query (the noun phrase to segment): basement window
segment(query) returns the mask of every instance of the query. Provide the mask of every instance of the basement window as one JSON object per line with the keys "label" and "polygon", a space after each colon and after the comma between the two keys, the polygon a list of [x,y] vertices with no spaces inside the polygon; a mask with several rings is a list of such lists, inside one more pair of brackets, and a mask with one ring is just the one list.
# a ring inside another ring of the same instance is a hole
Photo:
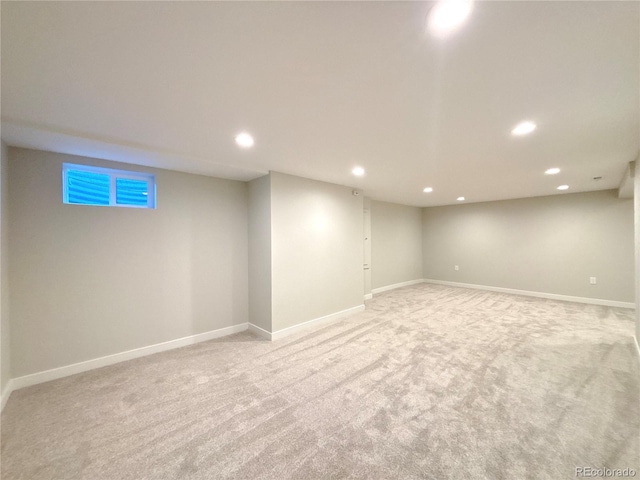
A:
{"label": "basement window", "polygon": [[156,208],[156,194],[155,175],[145,173],[64,163],[62,172],[63,188],[63,204],[142,208]]}

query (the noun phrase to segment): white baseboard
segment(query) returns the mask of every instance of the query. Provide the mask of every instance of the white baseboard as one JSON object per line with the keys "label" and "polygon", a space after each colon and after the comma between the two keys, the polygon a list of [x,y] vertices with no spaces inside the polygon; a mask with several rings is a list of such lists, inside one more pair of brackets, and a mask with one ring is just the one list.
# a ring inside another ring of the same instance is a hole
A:
{"label": "white baseboard", "polygon": [[248,328],[249,331],[255,334],[260,337],[264,338],[268,340],[272,340],[272,334],[266,330],[261,328],[256,325],[249,323]]}
{"label": "white baseboard", "polygon": [[[248,324],[244,323],[182,338],[144,347],[98,358],[61,367],[15,378],[10,381],[11,391],[80,373],[129,360],[210,340],[247,330]],[[3,392],[3,401],[5,401]]]}
{"label": "white baseboard", "polygon": [[365,305],[358,305],[358,306],[304,322],[300,324],[289,327],[273,332],[269,332],[253,324],[249,324],[249,330],[261,337],[274,341],[312,327],[318,326],[365,310]]}
{"label": "white baseboard", "polygon": [[364,295],[364,300],[371,300],[373,298],[373,294],[371,293]]}
{"label": "white baseboard", "polygon": [[466,288],[490,291],[542,298],[565,301],[599,305],[635,309],[635,303],[631,302],[614,301],[603,299],[596,299],[584,297],[571,296],[539,292],[520,290],[508,288],[471,284],[456,282],[427,279],[423,279],[426,283]]}
{"label": "white baseboard", "polygon": [[11,394],[14,389],[13,385],[13,381],[14,380],[10,379],[1,394],[0,408],[0,412],[4,409],[5,405]]}
{"label": "white baseboard", "polygon": [[412,285],[425,282],[425,279],[418,279],[414,280],[408,281],[377,288],[371,290],[373,295],[394,289]]}
{"label": "white baseboard", "polygon": [[310,320],[306,322],[276,331],[271,334],[271,339],[276,340],[280,339],[308,328],[318,326],[365,310],[365,305],[359,305],[354,307],[318,318]]}

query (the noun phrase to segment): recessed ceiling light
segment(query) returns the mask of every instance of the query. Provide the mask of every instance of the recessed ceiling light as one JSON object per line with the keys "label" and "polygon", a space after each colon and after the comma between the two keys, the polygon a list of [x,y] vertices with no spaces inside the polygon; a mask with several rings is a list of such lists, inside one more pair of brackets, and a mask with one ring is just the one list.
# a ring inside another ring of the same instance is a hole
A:
{"label": "recessed ceiling light", "polygon": [[364,168],[360,167],[361,166],[357,166],[352,169],[352,174],[356,176],[363,176],[365,172]]}
{"label": "recessed ceiling light", "polygon": [[425,187],[427,188],[424,188],[423,192],[427,193],[431,193],[433,190],[433,188],[429,187]]}
{"label": "recessed ceiling light", "polygon": [[243,132],[236,135],[235,140],[237,144],[238,145],[243,148],[249,148],[253,146],[254,145],[254,141],[253,137],[249,134],[245,132]]}
{"label": "recessed ceiling light", "polygon": [[473,5],[473,0],[439,0],[428,14],[428,28],[431,33],[438,36],[443,36],[453,31],[462,25],[471,13]]}
{"label": "recessed ceiling light", "polygon": [[545,171],[545,174],[550,175],[554,175],[559,173],[560,172],[560,168],[556,168],[554,167],[555,168],[550,168]]}
{"label": "recessed ceiling light", "polygon": [[457,201],[464,201],[465,199],[465,197],[463,196],[461,196],[457,198]]}
{"label": "recessed ceiling light", "polygon": [[556,188],[559,190],[566,190],[570,187],[567,185],[562,185]]}
{"label": "recessed ceiling light", "polygon": [[511,134],[517,136],[521,136],[526,135],[534,131],[537,127],[535,123],[531,121],[522,121],[512,129]]}

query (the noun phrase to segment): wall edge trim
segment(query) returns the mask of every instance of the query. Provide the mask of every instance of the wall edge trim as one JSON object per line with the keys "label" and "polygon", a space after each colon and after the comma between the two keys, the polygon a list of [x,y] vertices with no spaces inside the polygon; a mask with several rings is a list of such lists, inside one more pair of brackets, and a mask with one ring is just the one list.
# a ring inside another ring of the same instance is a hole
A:
{"label": "wall edge trim", "polygon": [[593,298],[573,296],[541,292],[530,291],[507,288],[464,283],[429,279],[424,279],[425,283],[442,285],[490,291],[520,295],[533,297],[572,302],[624,308],[628,308],[635,309],[635,303]]}
{"label": "wall edge trim", "polygon": [[243,323],[173,340],[134,349],[93,359],[14,378],[10,380],[11,391],[81,373],[138,358],[203,342],[248,330],[248,323]]}
{"label": "wall edge trim", "polygon": [[264,338],[268,340],[272,340],[272,333],[254,324],[250,323],[248,325],[248,330],[253,333],[260,337]]}
{"label": "wall edge trim", "polygon": [[353,307],[311,320],[289,327],[271,333],[271,340],[277,340],[314,326],[318,326],[322,324],[331,322],[339,319],[365,310],[364,304]]}
{"label": "wall edge trim", "polygon": [[373,295],[398,288],[426,282],[424,279],[417,279],[398,283],[389,285],[382,287],[372,289],[372,293]]}
{"label": "wall edge trim", "polygon": [[10,396],[14,389],[13,383],[13,379],[10,379],[1,394],[0,412],[3,410]]}

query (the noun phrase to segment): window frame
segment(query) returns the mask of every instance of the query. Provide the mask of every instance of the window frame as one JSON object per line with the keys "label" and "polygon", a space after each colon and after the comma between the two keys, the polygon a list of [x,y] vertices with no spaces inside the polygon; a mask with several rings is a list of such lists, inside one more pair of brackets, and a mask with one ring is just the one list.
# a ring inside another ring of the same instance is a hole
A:
{"label": "window frame", "polygon": [[[145,209],[155,209],[157,204],[156,199],[156,178],[154,174],[133,171],[123,170],[79,164],[63,163],[62,168],[62,191],[63,203],[69,205],[93,206],[104,207],[119,207]],[[78,171],[105,175],[109,176],[110,187],[109,192],[109,205],[86,203],[75,203],[69,201],[68,171]],[[130,180],[143,181],[147,183],[147,205],[134,205],[117,203],[116,179],[125,179]]]}

